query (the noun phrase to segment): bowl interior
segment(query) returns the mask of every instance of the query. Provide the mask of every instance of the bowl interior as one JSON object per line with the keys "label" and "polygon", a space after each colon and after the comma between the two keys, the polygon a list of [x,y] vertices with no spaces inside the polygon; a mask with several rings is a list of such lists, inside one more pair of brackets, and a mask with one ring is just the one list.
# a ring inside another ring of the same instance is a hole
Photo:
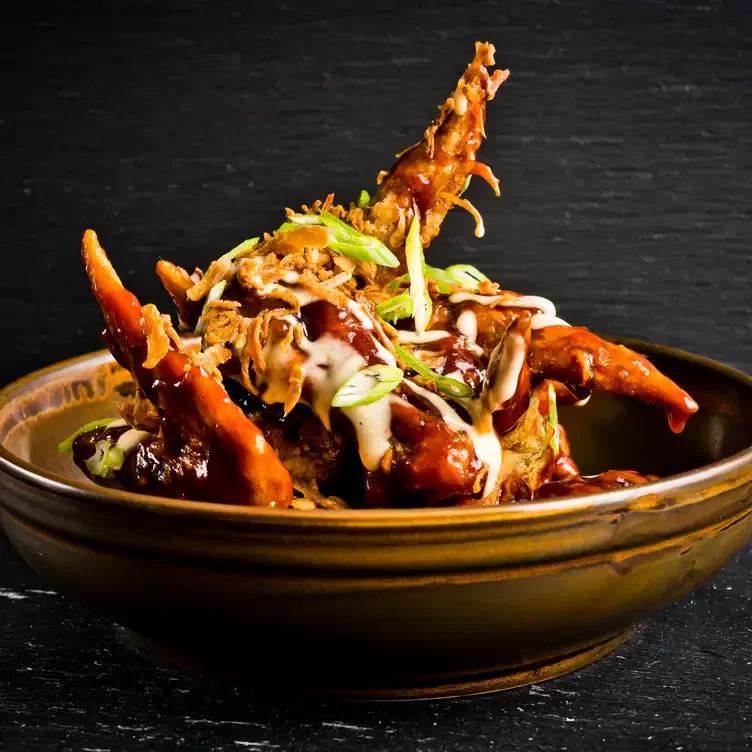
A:
{"label": "bowl interior", "polygon": [[[708,360],[670,349],[627,340],[620,340],[646,355],[665,373],[688,391],[702,406],[682,434],[672,434],[661,410],[627,397],[596,391],[586,407],[562,407],[560,417],[569,434],[574,456],[584,474],[591,474],[610,469],[630,469],[667,476],[684,472],[721,460],[752,445],[752,377]],[[59,454],[57,444],[81,425],[92,420],[118,415],[118,406],[133,394],[134,388],[130,375],[118,367],[106,353],[98,353],[61,364],[31,375],[7,388],[0,403],[0,444],[22,460],[69,479],[88,482],[72,461],[70,454]]]}

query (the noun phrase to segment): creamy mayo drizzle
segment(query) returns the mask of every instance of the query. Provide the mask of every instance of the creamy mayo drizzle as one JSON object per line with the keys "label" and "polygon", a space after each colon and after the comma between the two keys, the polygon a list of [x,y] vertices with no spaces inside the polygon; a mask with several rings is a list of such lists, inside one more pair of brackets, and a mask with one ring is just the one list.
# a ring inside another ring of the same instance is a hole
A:
{"label": "creamy mayo drizzle", "polygon": [[513,297],[501,295],[496,296],[475,294],[466,292],[460,292],[449,295],[449,302],[455,304],[470,301],[476,302],[483,305],[499,304],[504,307],[534,308],[552,316],[556,316],[556,310],[554,304],[549,300],[545,298],[537,296],[527,296]]}
{"label": "creamy mayo drizzle", "polygon": [[296,298],[300,307],[310,304],[319,300],[319,298],[307,289],[300,287],[289,287],[288,289]]}
{"label": "creamy mayo drizzle", "polygon": [[442,374],[447,378],[453,379],[465,384],[465,376],[460,370],[456,370],[449,373]]}
{"label": "creamy mayo drizzle", "polygon": [[[291,368],[296,361],[302,362],[303,375],[311,390],[311,407],[327,430],[331,430],[330,410],[333,396],[344,382],[367,365],[366,359],[348,343],[328,333],[313,341],[304,336],[295,348],[292,343],[283,348],[283,339],[267,340],[263,349],[266,365],[266,372],[262,380],[266,387],[262,396],[266,403],[285,403],[289,391],[289,377]],[[390,447],[391,429],[391,412],[389,399],[382,399],[369,405],[341,409],[343,413],[350,421],[355,431],[361,460],[366,468],[371,471],[378,469],[381,459]],[[374,324],[361,305],[351,300],[349,308],[366,330],[374,332]],[[382,361],[390,365],[397,365],[394,356],[371,334],[373,343]],[[303,306],[320,298],[301,288],[290,288]],[[300,321],[292,314],[279,319],[294,327],[300,325]],[[300,351],[306,355],[301,359]]]}
{"label": "creamy mayo drizzle", "polygon": [[401,343],[422,344],[431,343],[445,338],[451,336],[450,332],[442,330],[429,330],[421,334],[411,331],[398,331],[398,341]]}
{"label": "creamy mayo drizzle", "polygon": [[355,316],[365,329],[370,331],[374,329],[374,325],[372,319],[365,310],[363,306],[351,299],[348,299],[348,307],[351,313]]}
{"label": "creamy mayo drizzle", "polygon": [[484,416],[488,414],[486,409],[480,400],[463,400],[462,404],[471,416],[473,423],[469,424],[463,420],[453,408],[440,396],[405,379],[404,384],[431,403],[438,411],[446,424],[453,431],[466,433],[472,442],[477,456],[487,467],[487,475],[483,492],[483,496],[490,494],[497,482],[502,462],[502,450],[501,443],[490,420],[484,420]]}
{"label": "creamy mayo drizzle", "polygon": [[562,326],[569,327],[570,325],[565,321],[555,316],[545,313],[536,313],[531,320],[531,330],[538,330],[550,326]]}
{"label": "creamy mayo drizzle", "polygon": [[[499,409],[515,394],[526,355],[525,339],[519,331],[510,331],[504,341],[502,350],[498,357],[497,365],[492,384],[488,388],[488,394],[489,408],[493,411]],[[499,345],[494,352],[498,354]],[[494,354],[490,357],[493,362]]]}
{"label": "creamy mayo drizzle", "polygon": [[477,336],[477,319],[475,313],[470,309],[465,309],[459,315],[456,322],[457,331],[467,339],[467,349],[477,355],[484,355],[483,348],[476,344]]}

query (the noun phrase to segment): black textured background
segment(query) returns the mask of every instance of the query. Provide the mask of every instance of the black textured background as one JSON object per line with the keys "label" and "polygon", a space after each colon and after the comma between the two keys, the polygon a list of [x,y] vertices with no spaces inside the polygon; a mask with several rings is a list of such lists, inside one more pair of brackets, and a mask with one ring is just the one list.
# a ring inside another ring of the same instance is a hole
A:
{"label": "black textured background", "polygon": [[[86,226],[96,229],[125,281],[143,298],[165,303],[152,269],[160,254],[186,266],[206,263],[241,240],[278,225],[282,211],[334,191],[344,203],[368,187],[397,151],[417,140],[471,57],[476,37],[496,43],[499,63],[513,72],[490,107],[483,157],[501,178],[501,200],[476,179],[468,193],[486,218],[487,237],[475,240],[469,215],[453,211],[431,253],[431,263],[473,262],[507,287],[553,298],[564,318],[599,330],[672,344],[752,370],[750,217],[752,141],[752,4],[745,2],[600,2],[596,0],[464,3],[279,3],[277,7],[175,1],[26,5],[3,17],[0,50],[0,238],[3,347],[0,380],[4,383],[45,364],[99,347],[100,317],[79,266],[79,239]],[[0,748],[7,750],[276,749],[514,750],[597,749],[743,750],[752,745],[752,624],[750,614],[752,559],[748,549],[693,598],[650,621],[633,641],[599,664],[554,682],[495,696],[449,702],[383,706],[338,706],[309,701],[272,702],[236,687],[214,687],[150,663],[133,652],[117,630],[46,590],[2,541],[0,545]]]}

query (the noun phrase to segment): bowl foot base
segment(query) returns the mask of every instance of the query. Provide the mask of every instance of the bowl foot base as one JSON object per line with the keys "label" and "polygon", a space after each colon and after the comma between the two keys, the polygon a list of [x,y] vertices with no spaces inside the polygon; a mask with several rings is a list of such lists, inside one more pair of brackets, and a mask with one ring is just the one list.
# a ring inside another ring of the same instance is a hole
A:
{"label": "bowl foot base", "polygon": [[[385,684],[371,687],[323,686],[301,684],[297,688],[299,692],[335,699],[353,701],[391,701],[447,698],[490,693],[542,682],[580,669],[596,661],[619,647],[632,633],[631,628],[607,640],[578,651],[541,663],[523,666],[502,672],[466,677],[419,680],[391,685]],[[207,660],[182,651],[174,646],[153,640],[133,632],[128,632],[131,642],[140,649],[156,659],[211,679],[237,681],[240,677]],[[263,692],[274,692],[274,685],[270,686],[268,677],[250,677],[250,683]],[[290,686],[289,682],[283,689],[289,696]],[[249,681],[246,673],[242,680]]]}

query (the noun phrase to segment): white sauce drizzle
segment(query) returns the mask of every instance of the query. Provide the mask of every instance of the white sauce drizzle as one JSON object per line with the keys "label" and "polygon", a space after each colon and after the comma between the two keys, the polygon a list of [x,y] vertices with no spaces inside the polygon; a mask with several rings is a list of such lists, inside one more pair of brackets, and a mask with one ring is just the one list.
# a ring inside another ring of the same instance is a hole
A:
{"label": "white sauce drizzle", "polygon": [[458,292],[449,296],[449,302],[454,304],[471,301],[484,305],[500,304],[504,307],[516,307],[537,309],[552,316],[556,316],[556,310],[554,304],[548,299],[538,296],[527,296],[513,297],[501,295],[494,296],[488,295],[482,295],[465,292]]}
{"label": "white sauce drizzle", "polygon": [[301,275],[298,271],[291,270],[286,272],[284,276],[280,278],[284,283],[292,285],[297,283]]}
{"label": "white sauce drizzle", "polygon": [[476,227],[474,233],[476,237],[481,238],[485,236],[485,229],[484,222],[482,217],[479,212],[475,217],[476,221]]}
{"label": "white sauce drizzle", "polygon": [[439,412],[442,418],[451,430],[458,432],[465,432],[472,442],[477,456],[487,467],[487,474],[483,492],[484,497],[491,493],[496,485],[501,468],[502,460],[502,446],[490,420],[484,420],[484,415],[488,414],[480,400],[462,400],[461,405],[465,407],[473,420],[473,424],[466,423],[442,397],[419,386],[406,379],[403,383],[432,404]]}
{"label": "white sauce drizzle", "polygon": [[374,329],[373,321],[364,308],[364,307],[351,299],[348,299],[348,307],[350,311],[358,320],[362,324],[364,328],[370,331]]}
{"label": "white sauce drizzle", "polygon": [[320,298],[307,289],[299,287],[290,287],[289,290],[295,297],[300,307],[302,307],[319,300]]}
{"label": "white sauce drizzle", "polygon": [[455,370],[455,371],[448,373],[443,374],[444,377],[456,380],[462,383],[465,383],[465,374],[459,370]]}
{"label": "white sauce drizzle", "polygon": [[491,356],[491,363],[497,355],[498,357],[496,368],[492,384],[488,385],[488,400],[489,408],[492,412],[500,408],[510,399],[514,396],[525,360],[526,352],[525,339],[519,331],[512,331],[507,334],[500,355],[498,351],[501,345],[497,345]]}
{"label": "white sauce drizzle", "polygon": [[442,330],[429,330],[421,334],[411,331],[398,331],[398,342],[403,343],[422,344],[431,343],[445,338],[451,336],[450,332]]}
{"label": "white sauce drizzle", "polygon": [[561,326],[570,327],[569,323],[555,316],[545,313],[536,313],[531,320],[531,330],[538,330],[550,326]]}
{"label": "white sauce drizzle", "polygon": [[[265,387],[262,397],[267,404],[284,403],[289,393],[289,375],[293,363],[300,360],[299,349],[308,356],[302,362],[304,380],[311,385],[312,402],[310,406],[327,430],[331,430],[330,410],[333,396],[344,382],[367,365],[366,359],[348,343],[326,332],[315,341],[303,337],[296,348],[290,343],[283,348],[283,338],[265,341],[263,352],[266,363],[266,372],[260,381]],[[381,459],[390,448],[391,428],[391,412],[389,399],[382,399],[369,405],[340,409],[351,422],[355,430],[361,461],[370,472],[378,469]],[[354,301],[349,301],[348,308],[367,331],[374,332],[374,323],[362,306]],[[289,287],[302,307],[320,299],[305,288]],[[371,334],[373,344],[383,362],[389,365],[396,365],[396,358]],[[278,319],[294,327],[301,322],[291,314]],[[273,295],[275,285],[268,285],[260,291],[261,295]],[[287,282],[296,282],[296,272],[289,272],[283,280]]]}
{"label": "white sauce drizzle", "polygon": [[477,319],[475,313],[470,309],[464,309],[459,315],[456,322],[457,331],[467,339],[467,349],[477,355],[482,356],[484,353],[483,348],[476,344],[477,336]]}

